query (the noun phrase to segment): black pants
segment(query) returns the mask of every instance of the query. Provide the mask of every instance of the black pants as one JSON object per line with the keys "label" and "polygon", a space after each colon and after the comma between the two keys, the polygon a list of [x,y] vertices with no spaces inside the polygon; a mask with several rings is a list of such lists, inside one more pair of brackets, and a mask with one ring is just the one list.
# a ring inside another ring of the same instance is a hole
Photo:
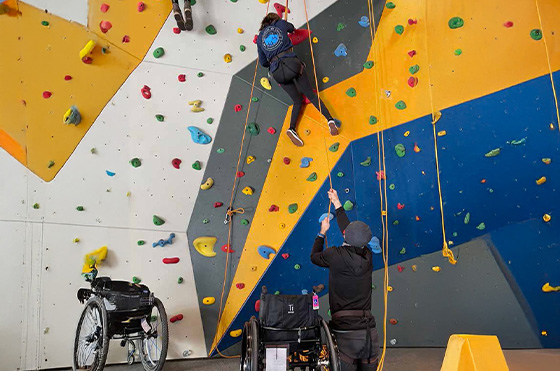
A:
{"label": "black pants", "polygon": [[327,120],[332,118],[329,111],[315,93],[312,88],[303,64],[298,58],[282,58],[278,63],[278,67],[272,74],[274,80],[280,84],[293,101],[293,109],[291,114],[290,129],[295,129],[304,100],[302,94],[306,96],[315,107],[319,110],[319,102],[321,106],[320,110]]}
{"label": "black pants", "polygon": [[[335,334],[338,347],[340,356],[341,371],[354,371],[358,370],[367,371],[375,371],[377,368],[380,350],[377,329],[373,327],[370,331],[371,340],[369,344],[369,349],[367,349],[366,330],[359,330],[348,332],[334,332]],[[372,363],[368,363],[361,362],[364,360],[367,362],[368,359],[374,359]],[[354,359],[354,362],[350,362],[350,359]]]}

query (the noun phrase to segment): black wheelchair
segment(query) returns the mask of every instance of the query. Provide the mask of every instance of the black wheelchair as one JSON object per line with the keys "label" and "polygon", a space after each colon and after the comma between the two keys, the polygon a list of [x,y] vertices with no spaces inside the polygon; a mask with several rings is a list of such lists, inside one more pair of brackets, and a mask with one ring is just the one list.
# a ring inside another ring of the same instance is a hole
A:
{"label": "black wheelchair", "polygon": [[86,274],[86,281],[91,282],[91,289],[82,288],[78,290],[77,296],[79,301],[85,304],[77,326],[74,345],[73,358],[73,370],[80,370],[99,371],[104,369],[110,340],[121,340],[121,347],[128,346],[128,355],[127,360],[130,365],[135,361],[136,346],[133,340],[137,341],[139,357],[145,370],[150,371],[161,371],[166,360],[168,345],[168,325],[166,312],[162,302],[151,293],[147,286],[123,281],[115,281],[107,277],[97,277],[97,271],[94,267],[91,273]]}
{"label": "black wheelchair", "polygon": [[240,371],[261,371],[267,369],[267,360],[272,361],[276,354],[281,354],[280,367],[284,369],[293,370],[297,368],[301,370],[326,371],[340,371],[340,366],[336,342],[327,324],[318,314],[318,303],[313,303],[314,297],[325,287],[322,285],[313,287],[313,293],[302,295],[278,295],[268,294],[265,286],[263,286],[260,301],[259,320],[253,316],[244,325],[242,338],[240,367]]}

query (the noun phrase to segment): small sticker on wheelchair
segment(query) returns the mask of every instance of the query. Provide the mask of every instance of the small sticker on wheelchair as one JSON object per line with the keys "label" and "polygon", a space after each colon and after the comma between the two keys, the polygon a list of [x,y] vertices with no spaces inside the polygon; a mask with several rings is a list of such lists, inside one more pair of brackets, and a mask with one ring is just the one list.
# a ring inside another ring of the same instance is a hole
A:
{"label": "small sticker on wheelchair", "polygon": [[141,321],[141,325],[143,329],[146,333],[149,333],[151,331],[151,327],[149,323],[147,322],[146,318],[142,318]]}
{"label": "small sticker on wheelchair", "polygon": [[319,300],[318,295],[313,295],[313,310],[318,310],[319,308]]}
{"label": "small sticker on wheelchair", "polygon": [[288,354],[288,345],[284,346],[266,347],[266,371],[286,371],[288,366],[287,362]]}

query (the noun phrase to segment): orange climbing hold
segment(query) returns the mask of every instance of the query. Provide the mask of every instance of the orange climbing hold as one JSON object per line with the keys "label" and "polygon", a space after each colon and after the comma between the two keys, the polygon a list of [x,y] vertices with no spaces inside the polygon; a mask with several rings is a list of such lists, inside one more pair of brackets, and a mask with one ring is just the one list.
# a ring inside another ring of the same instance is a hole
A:
{"label": "orange climbing hold", "polygon": [[419,146],[418,146],[416,142],[414,145],[413,151],[414,149],[414,152],[418,153],[422,151],[421,150]]}

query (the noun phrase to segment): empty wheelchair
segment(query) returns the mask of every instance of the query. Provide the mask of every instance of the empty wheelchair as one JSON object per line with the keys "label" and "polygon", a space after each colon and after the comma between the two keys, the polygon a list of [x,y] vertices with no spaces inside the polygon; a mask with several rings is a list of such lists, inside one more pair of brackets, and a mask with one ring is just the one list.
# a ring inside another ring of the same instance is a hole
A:
{"label": "empty wheelchair", "polygon": [[151,293],[147,286],[123,281],[115,281],[107,277],[96,277],[98,271],[94,268],[85,279],[91,283],[91,289],[80,288],[77,295],[79,301],[85,304],[77,326],[73,354],[73,369],[95,371],[103,370],[106,361],[110,339],[116,339],[121,340],[121,346],[128,346],[128,363],[132,364],[135,360],[135,355],[137,347],[144,369],[148,371],[160,371],[163,367],[167,355],[168,343],[168,329],[167,316],[162,302]]}
{"label": "empty wheelchair", "polygon": [[[318,314],[318,299],[316,295],[323,289],[323,284],[313,288],[313,293],[304,295],[278,295],[268,294],[266,287],[262,288],[260,301],[259,320],[252,316],[250,320],[244,324],[240,365],[240,371],[261,371],[267,369],[267,362],[274,362],[274,369],[332,371],[339,371],[340,367],[336,343],[327,324]],[[315,297],[316,303],[313,303]]]}

